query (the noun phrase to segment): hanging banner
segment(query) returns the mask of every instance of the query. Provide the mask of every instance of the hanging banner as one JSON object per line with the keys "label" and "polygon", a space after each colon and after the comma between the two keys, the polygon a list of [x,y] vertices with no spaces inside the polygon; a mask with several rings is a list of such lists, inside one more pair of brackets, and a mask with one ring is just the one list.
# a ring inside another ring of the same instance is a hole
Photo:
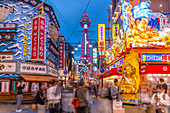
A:
{"label": "hanging banner", "polygon": [[98,24],[98,48],[99,56],[104,56],[105,50],[105,24]]}
{"label": "hanging banner", "polygon": [[31,55],[31,59],[33,60],[40,61],[44,61],[45,59],[45,17],[44,17],[40,15],[33,17],[32,33],[32,47],[31,51],[32,49]]}
{"label": "hanging banner", "polygon": [[112,34],[113,42],[116,41],[116,35],[118,35],[119,29],[119,24],[112,24]]}
{"label": "hanging banner", "polygon": [[59,58],[58,62],[59,66],[58,64],[59,68],[60,69],[64,69],[65,60],[64,55],[65,57],[65,46],[64,42],[59,42],[59,57],[57,58]]}

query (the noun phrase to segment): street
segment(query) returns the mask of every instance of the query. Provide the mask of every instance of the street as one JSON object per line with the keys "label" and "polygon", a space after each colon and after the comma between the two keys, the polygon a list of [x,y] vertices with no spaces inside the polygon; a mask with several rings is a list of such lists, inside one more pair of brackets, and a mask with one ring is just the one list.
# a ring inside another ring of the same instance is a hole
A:
{"label": "street", "polygon": [[[106,99],[98,98],[100,99],[94,99],[94,104],[91,105],[91,112],[94,113],[111,113],[111,111],[109,105],[110,107],[110,101],[109,101]],[[15,112],[16,108],[16,105],[12,104],[0,104],[0,113],[17,113]],[[140,108],[141,107],[135,106],[126,105],[124,106],[126,113],[145,113],[145,111]],[[20,107],[24,110],[20,113],[37,113],[37,111],[32,111],[31,108],[31,104],[24,104]],[[47,111],[46,109],[46,113],[49,113],[48,109]],[[65,113],[67,112],[62,112]]]}

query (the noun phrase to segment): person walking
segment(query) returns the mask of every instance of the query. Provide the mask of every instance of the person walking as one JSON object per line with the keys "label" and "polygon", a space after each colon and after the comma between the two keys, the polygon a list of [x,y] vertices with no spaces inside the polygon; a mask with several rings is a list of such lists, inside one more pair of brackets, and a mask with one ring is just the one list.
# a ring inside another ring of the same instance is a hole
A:
{"label": "person walking", "polygon": [[118,79],[114,79],[114,86],[111,87],[110,90],[112,100],[111,103],[112,110],[113,108],[114,104],[113,106],[114,101],[121,101],[121,94],[123,93],[123,89],[122,91],[120,87],[118,84]]}
{"label": "person walking", "polygon": [[45,113],[45,105],[47,97],[47,87],[45,85],[41,85],[39,91],[37,93],[35,101],[36,99],[36,103],[38,107],[38,113]]}
{"label": "person walking", "polygon": [[162,84],[163,88],[163,92],[167,94],[167,91],[168,87],[166,83],[165,83],[163,78],[160,78],[160,83]]}
{"label": "person walking", "polygon": [[37,94],[39,90],[39,82],[36,82],[35,86],[34,87],[33,96],[35,97]]}
{"label": "person walking", "polygon": [[60,105],[61,97],[61,91],[59,87],[55,82],[55,80],[53,80],[52,85],[48,90],[47,88],[47,98],[49,106],[50,112],[51,113],[61,113],[61,110],[60,112],[61,108],[61,103]]}
{"label": "person walking", "polygon": [[79,83],[79,88],[76,90],[75,97],[78,99],[79,105],[77,109],[77,113],[88,113],[88,104],[87,95],[88,89],[84,87],[84,83],[85,82],[81,81]]}
{"label": "person walking", "polygon": [[164,113],[168,113],[168,107],[167,107],[169,104],[169,96],[165,93],[164,92],[163,86],[160,84],[159,84],[156,86],[157,90],[158,93],[153,94],[151,101],[151,104],[155,106],[154,112],[153,110],[152,113],[156,113],[160,111],[164,111]]}
{"label": "person walking", "polygon": [[16,112],[21,112],[23,110],[21,109],[20,108],[22,102],[23,92],[22,90],[25,88],[25,84],[21,83],[23,82],[18,82],[17,85],[17,108]]}

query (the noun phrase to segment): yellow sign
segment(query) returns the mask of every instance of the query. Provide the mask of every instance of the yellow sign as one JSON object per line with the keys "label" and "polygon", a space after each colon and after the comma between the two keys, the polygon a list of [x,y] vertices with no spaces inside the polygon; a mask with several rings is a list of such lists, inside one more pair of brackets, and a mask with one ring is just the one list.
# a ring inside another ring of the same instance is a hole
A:
{"label": "yellow sign", "polygon": [[24,29],[24,40],[23,44],[24,42],[23,47],[24,45],[23,54],[23,59],[27,59],[27,47],[29,46],[27,46],[28,32],[28,26],[29,24],[28,23],[24,23],[25,28]]}
{"label": "yellow sign", "polygon": [[99,56],[104,56],[105,50],[105,24],[98,24],[98,48]]}

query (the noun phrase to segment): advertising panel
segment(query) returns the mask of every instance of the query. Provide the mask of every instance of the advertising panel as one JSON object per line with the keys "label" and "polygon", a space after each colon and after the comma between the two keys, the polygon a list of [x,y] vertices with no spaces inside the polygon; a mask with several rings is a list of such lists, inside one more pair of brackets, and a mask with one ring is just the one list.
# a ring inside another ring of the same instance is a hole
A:
{"label": "advertising panel", "polygon": [[45,65],[38,64],[24,63],[20,63],[20,67],[19,72],[25,74],[45,74],[46,76],[47,72],[47,66]]}
{"label": "advertising panel", "polygon": [[10,55],[4,54],[3,56],[1,53],[0,57],[0,61],[10,61],[14,60],[14,55]]}
{"label": "advertising panel", "polygon": [[93,64],[97,64],[97,48],[93,48]]}
{"label": "advertising panel", "polygon": [[44,60],[45,58],[45,53],[44,55],[45,51],[45,19],[42,17],[40,17],[40,25],[39,23],[40,27],[39,38],[39,49],[38,49],[39,51],[38,56],[39,54],[39,59]]}
{"label": "advertising panel", "polygon": [[21,91],[25,92],[29,92],[28,91],[29,82],[23,82],[21,83],[25,84],[25,88]]}
{"label": "advertising panel", "polygon": [[112,24],[112,34],[113,42],[116,41],[116,35],[118,35],[119,29],[119,24]]}
{"label": "advertising panel", "polygon": [[63,42],[59,42],[59,55],[58,59],[59,57],[58,63],[59,69],[64,69],[65,59],[64,55],[65,57],[65,43]]}
{"label": "advertising panel", "polygon": [[153,54],[151,53],[147,54],[143,54],[141,55],[142,59],[142,62],[170,62],[170,54],[154,53]]}
{"label": "advertising panel", "polygon": [[31,59],[33,60],[44,61],[45,59],[45,18],[42,16],[38,15],[38,16],[33,17],[33,21],[32,30],[33,28],[32,33],[32,46]]}
{"label": "advertising panel", "polygon": [[0,62],[0,73],[15,73],[16,71],[16,63],[14,62]]}
{"label": "advertising panel", "polygon": [[48,73],[50,75],[58,77],[56,76],[58,76],[58,72],[57,69],[50,67],[49,66]]}
{"label": "advertising panel", "polygon": [[98,48],[99,56],[104,56],[105,50],[105,24],[98,24]]}
{"label": "advertising panel", "polygon": [[1,82],[1,92],[6,93],[10,92],[9,91],[9,82],[5,81],[3,82]]}
{"label": "advertising panel", "polygon": [[33,18],[33,21],[32,25],[33,23],[32,28],[32,48],[31,55],[31,59],[37,59],[38,57],[38,32],[39,24],[38,26],[39,20],[39,18],[37,17],[35,18]]}

